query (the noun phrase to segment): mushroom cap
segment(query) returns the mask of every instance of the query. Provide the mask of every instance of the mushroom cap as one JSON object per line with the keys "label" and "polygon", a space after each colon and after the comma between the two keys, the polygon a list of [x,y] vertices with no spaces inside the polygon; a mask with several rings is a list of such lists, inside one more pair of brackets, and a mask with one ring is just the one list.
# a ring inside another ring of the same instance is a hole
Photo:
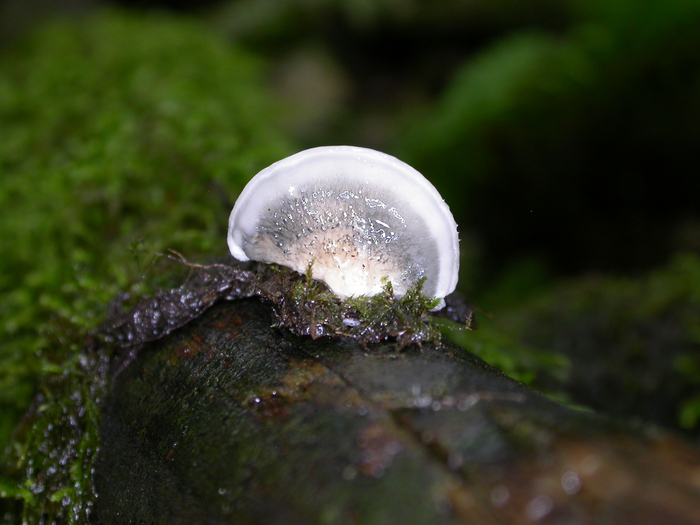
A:
{"label": "mushroom cap", "polygon": [[348,146],[331,146],[308,149],[281,160],[262,170],[247,184],[236,202],[229,219],[228,243],[232,256],[241,261],[254,260],[286,266],[304,274],[311,264],[312,277],[323,281],[340,297],[376,295],[390,281],[396,296],[403,296],[420,278],[425,278],[422,292],[425,296],[443,298],[455,289],[458,277],[459,261],[459,243],[456,223],[447,205],[433,185],[416,170],[392,156],[370,149]]}

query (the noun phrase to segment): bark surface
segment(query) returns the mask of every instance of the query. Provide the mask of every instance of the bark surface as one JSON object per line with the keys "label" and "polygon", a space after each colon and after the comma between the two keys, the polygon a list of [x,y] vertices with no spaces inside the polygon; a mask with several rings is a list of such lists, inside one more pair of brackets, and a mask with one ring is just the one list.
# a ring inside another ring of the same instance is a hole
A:
{"label": "bark surface", "polygon": [[140,523],[257,524],[273,525],[306,524],[597,524],[700,524],[700,450],[671,435],[645,427],[621,423],[562,406],[514,381],[462,348],[452,345],[397,348],[393,343],[373,345],[367,350],[352,342],[294,336],[273,327],[272,310],[256,298],[220,303],[195,320],[160,340],[147,344],[115,380],[103,412],[101,449],[95,479],[98,496],[94,516],[100,524]]}

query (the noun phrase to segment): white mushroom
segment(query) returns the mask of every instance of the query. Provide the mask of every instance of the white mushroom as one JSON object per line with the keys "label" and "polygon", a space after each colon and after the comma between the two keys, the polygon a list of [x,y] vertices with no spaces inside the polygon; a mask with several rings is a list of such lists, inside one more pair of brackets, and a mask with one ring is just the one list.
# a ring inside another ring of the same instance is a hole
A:
{"label": "white mushroom", "polygon": [[254,260],[282,265],[304,274],[311,263],[312,278],[323,281],[340,298],[377,295],[390,281],[396,296],[403,296],[420,278],[425,278],[422,293],[429,297],[443,298],[455,289],[458,277],[459,247],[456,223],[448,207],[432,184],[417,171],[394,157],[369,149],[346,146],[332,146],[305,150],[275,163],[258,173],[246,186],[237,200],[229,219],[228,243],[232,256],[241,261]]}

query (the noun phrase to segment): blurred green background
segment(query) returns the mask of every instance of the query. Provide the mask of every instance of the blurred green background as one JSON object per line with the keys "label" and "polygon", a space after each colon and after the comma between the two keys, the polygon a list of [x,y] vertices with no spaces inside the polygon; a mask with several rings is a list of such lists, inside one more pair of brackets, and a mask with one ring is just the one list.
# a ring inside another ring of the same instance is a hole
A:
{"label": "blurred green background", "polygon": [[271,162],[307,147],[343,143],[379,149],[398,156],[426,175],[442,193],[460,225],[462,268],[459,289],[477,306],[478,331],[451,333],[451,337],[515,377],[562,400],[618,416],[652,421],[697,439],[700,435],[700,186],[700,2],[692,0],[472,0],[251,0],[195,2],[5,0],[0,5],[0,443],[3,448],[46,373],[59,373],[67,355],[79,351],[85,331],[99,323],[116,293],[144,294],[157,287],[177,285],[180,273],[154,254],[173,248],[200,263],[226,256],[225,231],[229,211],[245,181]]}

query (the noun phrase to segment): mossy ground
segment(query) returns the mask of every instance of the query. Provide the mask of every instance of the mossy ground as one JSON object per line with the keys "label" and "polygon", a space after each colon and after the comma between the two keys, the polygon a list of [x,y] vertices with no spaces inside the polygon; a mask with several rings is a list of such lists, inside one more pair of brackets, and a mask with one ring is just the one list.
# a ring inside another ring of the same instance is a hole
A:
{"label": "mossy ground", "polygon": [[[224,227],[235,196],[250,175],[297,149],[277,131],[313,144],[344,141],[379,147],[394,140],[401,158],[415,164],[442,189],[459,184],[444,194],[459,216],[463,256],[462,291],[476,290],[484,298],[500,296],[478,315],[480,330],[450,334],[465,347],[519,380],[559,393],[582,371],[575,356],[551,351],[586,339],[600,356],[623,356],[602,367],[611,387],[600,399],[620,400],[660,382],[635,366],[648,360],[650,333],[655,354],[668,357],[661,368],[678,396],[650,396],[671,415],[666,424],[697,431],[700,415],[698,345],[698,259],[691,254],[662,269],[637,278],[585,278],[557,288],[549,273],[568,255],[571,270],[622,252],[650,265],[674,246],[677,213],[656,229],[657,204],[691,203],[684,246],[698,250],[697,177],[658,185],[658,174],[686,174],[697,137],[697,5],[678,1],[660,4],[631,2],[526,2],[498,7],[504,18],[494,17],[489,3],[445,2],[441,12],[422,7],[411,13],[386,2],[373,11],[328,0],[322,16],[309,18],[303,36],[295,24],[300,16],[289,3],[234,2],[227,8],[236,13],[253,3],[271,11],[244,26],[221,24],[232,35],[268,51],[283,42],[308,47],[308,32],[323,36],[340,16],[358,41],[371,34],[443,34],[443,28],[463,34],[465,21],[500,27],[456,76],[451,69],[447,92],[435,106],[424,98],[436,53],[423,51],[419,79],[411,83],[386,68],[393,55],[371,63],[380,79],[392,78],[406,100],[419,100],[411,109],[374,100],[359,109],[331,104],[320,117],[291,107],[292,99],[267,92],[269,65],[194,19],[113,12],[48,25],[0,55],[0,240],[0,441],[16,477],[0,479],[0,519],[14,519],[23,499],[26,522],[37,523],[43,511],[75,523],[84,520],[92,495],[86,474],[96,448],[97,400],[104,385],[100,359],[81,357],[86,334],[107,316],[111,299],[126,292],[125,306],[158,289],[180,286],[187,268],[154,255],[171,248],[204,265],[226,254]],[[412,313],[411,303],[392,303],[388,295],[375,303],[356,303],[349,318],[317,284],[292,275],[301,315],[321,332],[339,327],[351,332],[358,317],[380,323],[363,336],[392,332],[401,338],[394,319]],[[13,450],[4,446],[37,391],[33,414],[19,429]],[[621,249],[607,230],[612,216],[618,235],[633,230],[628,239],[637,250]],[[76,467],[59,474],[50,451],[64,451]],[[425,322],[425,303],[414,323],[432,340],[435,327]],[[535,4],[541,22],[512,23]],[[567,224],[565,235],[528,236]],[[557,252],[549,254],[537,243],[554,238]],[[583,185],[592,173],[602,173],[603,185]],[[469,228],[479,229],[488,242],[478,246]],[[556,20],[564,11],[565,24],[543,22],[550,12]],[[307,90],[316,112],[319,91]],[[619,202],[617,195],[653,197]],[[600,216],[600,202],[615,214]],[[328,324],[314,322],[319,308]],[[640,222],[626,223],[631,209]],[[289,114],[304,122],[290,126]]]}
{"label": "mossy ground", "polygon": [[[276,105],[262,87],[263,63],[194,22],[163,15],[142,15],[107,12],[86,19],[53,23],[33,33],[15,49],[0,54],[0,208],[0,237],[3,243],[0,276],[0,449],[7,450],[10,434],[37,391],[44,392],[33,413],[43,415],[21,434],[24,442],[6,456],[26,479],[18,491],[5,481],[0,496],[14,495],[27,501],[25,521],[36,524],[44,511],[73,523],[83,522],[90,487],[71,488],[88,469],[85,450],[95,451],[95,414],[88,393],[96,384],[79,359],[86,333],[106,317],[110,300],[121,291],[139,295],[179,280],[158,264],[150,266],[157,252],[168,247],[208,259],[226,254],[224,239],[227,217],[235,197],[249,175],[291,151],[274,129]],[[47,451],[64,438],[73,443],[68,464],[51,482],[41,482],[55,466],[32,457],[31,449]],[[61,436],[56,435],[66,417],[73,418]],[[63,497],[71,497],[71,506],[62,507]]]}
{"label": "mossy ground", "polygon": [[566,376],[552,376],[551,370],[541,369],[535,384],[549,390],[568,392],[570,400],[619,417],[635,416],[698,436],[700,427],[700,256],[692,254],[680,254],[664,267],[636,278],[593,275],[569,280],[536,297],[500,314],[495,323],[496,333],[516,340],[537,352],[553,350],[571,363]]}

